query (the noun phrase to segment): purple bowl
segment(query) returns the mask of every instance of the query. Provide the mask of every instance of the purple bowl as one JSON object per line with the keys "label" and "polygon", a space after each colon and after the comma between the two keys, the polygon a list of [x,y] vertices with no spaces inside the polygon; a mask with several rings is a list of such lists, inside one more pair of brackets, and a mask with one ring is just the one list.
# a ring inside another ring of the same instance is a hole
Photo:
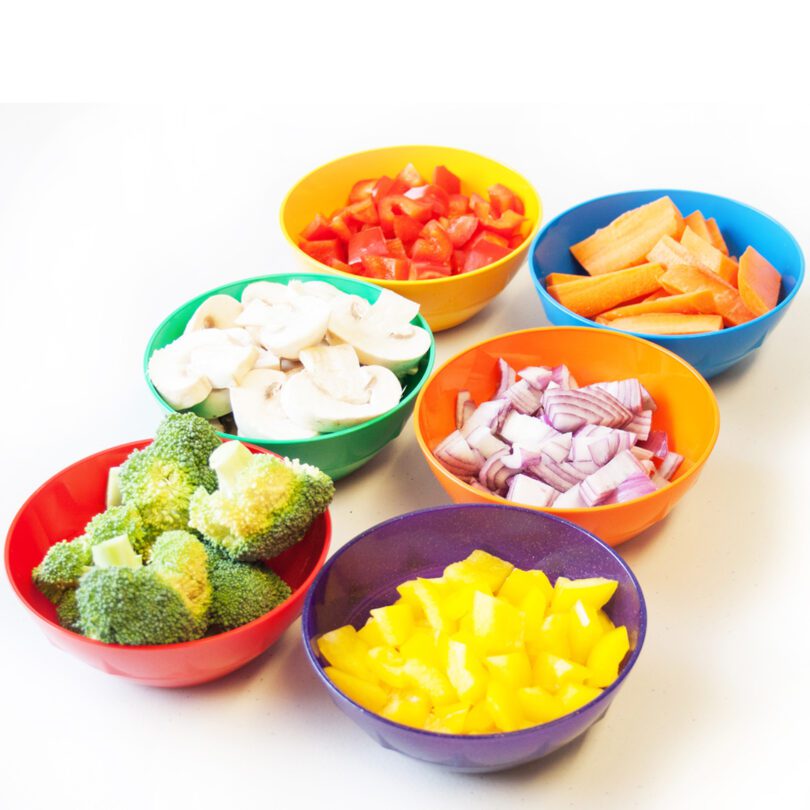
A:
{"label": "purple bowl", "polygon": [[[307,595],[301,623],[307,657],[337,706],[382,746],[418,759],[466,772],[484,772],[505,769],[546,756],[583,733],[604,714],[639,656],[646,629],[646,607],[637,579],[617,553],[589,532],[563,519],[538,511],[505,505],[459,504],[422,510],[399,516],[370,528],[337,551],[320,572]],[[524,568],[541,568],[553,581],[562,574],[570,578],[601,576],[617,580],[620,586],[605,610],[614,622],[627,626],[632,650],[616,681],[584,707],[555,721],[516,732],[472,736],[439,734],[397,724],[369,711],[344,695],[326,676],[314,642],[320,635],[348,623],[361,628],[370,609],[391,603],[396,597],[396,586],[413,577],[438,577],[446,566],[464,558],[478,547]]]}

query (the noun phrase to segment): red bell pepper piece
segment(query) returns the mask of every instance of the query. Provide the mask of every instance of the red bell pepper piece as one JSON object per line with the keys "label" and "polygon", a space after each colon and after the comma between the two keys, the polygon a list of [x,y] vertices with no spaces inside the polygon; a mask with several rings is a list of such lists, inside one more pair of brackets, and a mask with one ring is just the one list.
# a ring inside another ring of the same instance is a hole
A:
{"label": "red bell pepper piece", "polygon": [[439,186],[431,184],[412,188],[405,192],[405,196],[411,199],[419,200],[430,205],[433,214],[439,217],[447,216],[449,209],[449,196],[446,191]]}
{"label": "red bell pepper piece", "polygon": [[409,276],[409,280],[426,280],[449,277],[452,273],[451,266],[445,263],[419,262],[414,261],[411,264]]}
{"label": "red bell pepper piece", "polygon": [[461,186],[460,179],[443,165],[435,166],[433,178],[433,183],[442,188],[450,195],[459,194]]}
{"label": "red bell pepper piece", "polygon": [[420,221],[405,214],[400,214],[393,217],[393,229],[395,236],[405,244],[410,245],[418,236],[423,226]]}
{"label": "red bell pepper piece", "polygon": [[469,199],[466,195],[460,194],[450,194],[449,199],[448,214],[450,217],[463,215],[470,211],[469,203]]}
{"label": "red bell pepper piece", "polygon": [[381,226],[386,236],[390,237],[394,236],[393,222],[395,214],[405,214],[423,223],[431,219],[432,211],[431,206],[420,200],[413,200],[403,195],[392,195],[382,199],[378,205],[378,212]]}
{"label": "red bell pepper piece", "polygon": [[505,186],[501,184],[495,184],[488,189],[488,194],[492,208],[496,216],[498,216],[509,209],[519,214],[523,214],[523,207],[522,203],[515,193]]}
{"label": "red bell pepper piece", "polygon": [[364,179],[354,184],[349,194],[348,203],[356,203],[371,198],[374,187],[378,181],[375,179]]}
{"label": "red bell pepper piece", "polygon": [[316,241],[332,239],[335,235],[333,231],[329,228],[329,221],[318,212],[314,218],[301,233],[301,237],[305,240],[310,241]]}
{"label": "red bell pepper piece", "polygon": [[351,273],[356,273],[356,266],[352,266],[338,259],[331,259],[328,265],[335,269],[340,270],[344,272]]}
{"label": "red bell pepper piece", "polygon": [[479,217],[484,228],[488,230],[504,236],[510,237],[515,235],[519,231],[522,224],[526,218],[518,214],[514,210],[508,209],[498,217],[486,216]]}
{"label": "red bell pepper piece", "polygon": [[348,260],[349,264],[355,264],[361,262],[363,255],[388,256],[388,251],[382,229],[379,227],[371,227],[354,234],[351,238],[348,244]]}
{"label": "red bell pepper piece", "polygon": [[362,266],[367,277],[381,279],[400,280],[404,280],[408,278],[410,262],[406,259],[383,257],[372,255],[364,255],[362,258]]}
{"label": "red bell pepper piece", "polygon": [[330,218],[328,227],[336,237],[345,242],[349,242],[356,229],[352,229],[343,214],[343,210],[335,213]]}
{"label": "red bell pepper piece", "polygon": [[388,255],[394,258],[403,259],[407,259],[408,257],[402,241],[398,238],[386,240],[386,246],[388,251]]}
{"label": "red bell pepper piece", "polygon": [[392,193],[391,190],[394,184],[394,180],[386,175],[382,175],[376,182],[372,190],[371,195],[375,205],[379,205],[380,200]]}
{"label": "red bell pepper piece", "polygon": [[348,206],[344,209],[344,216],[363,224],[369,224],[374,225],[378,224],[379,219],[376,207],[370,196]]}
{"label": "red bell pepper piece", "polygon": [[507,241],[496,234],[485,231],[474,238],[467,253],[464,263],[463,272],[469,272],[491,264],[506,256],[510,251]]}
{"label": "red bell pepper piece", "polygon": [[301,249],[310,256],[320,262],[329,265],[332,260],[339,260],[343,261],[345,258],[345,247],[338,239],[329,239],[327,240],[300,240],[298,244]]}
{"label": "red bell pepper piece", "polygon": [[424,181],[417,169],[413,165],[412,163],[408,163],[400,172],[397,176],[396,181],[404,183],[407,188],[413,188],[419,186],[424,185]]}
{"label": "red bell pepper piece", "polygon": [[415,241],[411,253],[411,258],[416,262],[426,262],[438,264],[448,263],[452,257],[453,245],[447,233],[437,221],[430,221],[425,226],[420,234],[420,238]]}
{"label": "red bell pepper piece", "polygon": [[475,215],[470,214],[466,214],[450,220],[446,230],[452,244],[454,248],[459,248],[465,245],[472,237],[478,228],[479,221]]}

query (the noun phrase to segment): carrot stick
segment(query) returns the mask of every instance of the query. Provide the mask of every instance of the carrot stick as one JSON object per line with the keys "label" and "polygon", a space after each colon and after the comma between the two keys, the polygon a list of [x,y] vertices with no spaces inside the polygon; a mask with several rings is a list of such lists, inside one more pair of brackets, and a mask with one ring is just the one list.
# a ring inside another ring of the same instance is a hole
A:
{"label": "carrot stick", "polygon": [[710,238],[708,240],[712,245],[726,255],[729,255],[729,251],[725,241],[715,219],[711,218],[705,221]]}
{"label": "carrot stick", "polygon": [[762,315],[774,308],[777,304],[781,283],[781,275],[770,263],[753,248],[749,246],[741,256],[739,268],[739,290],[743,301],[750,311],[756,316]]}
{"label": "carrot stick", "polygon": [[707,290],[699,290],[694,292],[662,297],[652,300],[648,299],[639,303],[622,306],[601,313],[601,317],[607,321],[611,321],[623,317],[628,317],[650,313],[660,313],[667,312],[685,314],[716,314],[713,294]]}
{"label": "carrot stick", "polygon": [[737,286],[738,264],[712,245],[711,243],[687,226],[681,238],[681,244],[696,258],[698,266],[715,272],[731,284]]}
{"label": "carrot stick", "polygon": [[660,313],[650,313],[629,317],[618,318],[608,322],[612,328],[652,334],[673,335],[693,334],[720,330],[723,326],[723,318],[719,315]]}
{"label": "carrot stick", "polygon": [[750,320],[755,316],[744,304],[739,292],[735,288],[716,273],[693,265],[680,265],[676,264],[668,268],[665,274],[660,277],[660,283],[663,288],[673,294],[693,292],[707,290],[712,293],[716,314],[721,315],[726,325],[735,326]]}

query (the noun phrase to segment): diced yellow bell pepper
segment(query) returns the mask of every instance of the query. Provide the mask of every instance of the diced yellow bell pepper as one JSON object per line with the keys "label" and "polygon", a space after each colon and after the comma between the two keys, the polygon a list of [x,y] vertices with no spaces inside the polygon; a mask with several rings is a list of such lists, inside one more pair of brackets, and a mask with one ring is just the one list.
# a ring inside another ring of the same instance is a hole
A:
{"label": "diced yellow bell pepper", "polygon": [[456,691],[460,700],[466,704],[476,703],[485,697],[488,678],[484,667],[473,650],[470,644],[451,638],[448,643],[447,664],[447,675],[451,684]]}
{"label": "diced yellow bell pepper", "polygon": [[354,626],[346,625],[328,632],[318,638],[317,645],[322,656],[333,666],[345,672],[373,683],[377,681],[367,662],[368,646],[359,638]]}
{"label": "diced yellow bell pepper", "polygon": [[514,568],[510,573],[497,593],[499,597],[504,599],[516,607],[521,607],[527,595],[532,591],[539,590],[543,597],[544,605],[550,602],[553,590],[550,581],[543,571],[535,570],[526,570]]}
{"label": "diced yellow bell pepper", "polygon": [[528,592],[523,599],[520,607],[524,618],[524,637],[527,644],[535,643],[539,644],[541,637],[541,631],[545,617],[545,613],[547,606],[547,601],[545,596],[541,589],[537,588]]}
{"label": "diced yellow bell pepper", "polygon": [[452,585],[440,578],[430,579],[419,578],[412,589],[412,595],[418,602],[430,626],[435,630],[451,634],[457,629],[457,622],[447,617],[444,608],[444,602],[450,596],[454,589]]}
{"label": "diced yellow bell pepper", "polygon": [[387,646],[374,647],[368,652],[369,666],[380,681],[387,686],[399,689],[406,688],[410,682],[404,671],[405,660],[399,653]]}
{"label": "diced yellow bell pepper", "polygon": [[571,654],[570,643],[570,628],[571,620],[570,613],[551,614],[545,618],[539,631],[535,633],[530,637],[528,645],[531,652],[546,651],[563,658],[570,658]]}
{"label": "diced yellow bell pepper", "polygon": [[482,734],[495,733],[497,730],[493,719],[487,706],[486,699],[485,699],[471,706],[465,720],[463,733],[468,734]]}
{"label": "diced yellow bell pepper", "polygon": [[532,667],[528,656],[524,649],[516,652],[487,657],[484,662],[490,677],[503,683],[513,690],[530,686],[532,679]]}
{"label": "diced yellow bell pepper", "polygon": [[486,585],[482,583],[474,586],[467,584],[460,585],[447,596],[443,601],[442,610],[443,615],[447,620],[454,621],[458,621],[471,612],[474,595],[477,591],[490,595],[491,593]]}
{"label": "diced yellow bell pepper", "polygon": [[488,709],[498,730],[504,732],[514,731],[528,726],[529,724],[522,711],[515,692],[505,684],[497,681],[491,680],[487,688],[486,703]]}
{"label": "diced yellow bell pepper", "polygon": [[563,716],[567,711],[558,697],[538,686],[521,688],[518,692],[518,699],[521,707],[526,717],[539,724],[549,722]]}
{"label": "diced yellow bell pepper", "polygon": [[597,613],[598,618],[603,627],[603,632],[605,634],[615,629],[615,625],[610,618],[605,612],[604,610],[600,609]]}
{"label": "diced yellow bell pepper", "polygon": [[598,688],[580,683],[567,683],[558,691],[557,696],[565,709],[566,713],[572,712],[580,708],[600,695],[602,690]]}
{"label": "diced yellow bell pepper", "polygon": [[533,674],[533,685],[537,685],[554,694],[565,684],[573,682],[582,683],[589,677],[590,673],[587,668],[577,663],[546,652],[539,652],[534,661]]}
{"label": "diced yellow bell pepper", "polygon": [[366,623],[361,629],[357,631],[358,638],[369,648],[381,646],[387,644],[378,624],[373,618],[369,618]]}
{"label": "diced yellow bell pepper", "polygon": [[370,711],[378,712],[388,703],[388,692],[380,686],[361,679],[332,666],[327,666],[323,670],[333,683],[349,698]]}
{"label": "diced yellow bell pepper", "polygon": [[520,611],[506,602],[476,591],[473,598],[472,631],[482,648],[491,654],[495,654],[512,651],[523,641],[523,617]]}
{"label": "diced yellow bell pepper", "polygon": [[392,721],[418,728],[423,728],[430,711],[429,701],[422,695],[410,693],[393,693],[390,697],[388,702],[381,711],[381,715]]}
{"label": "diced yellow bell pepper", "polygon": [[514,567],[512,564],[482,550],[474,550],[466,559],[446,567],[444,571],[444,577],[449,581],[474,585],[484,582],[491,593],[496,593]]}
{"label": "diced yellow bell pepper", "polygon": [[590,653],[594,646],[604,634],[604,625],[599,619],[596,610],[577,600],[570,613],[570,627],[571,659],[584,665],[587,661]]}
{"label": "diced yellow bell pepper", "polygon": [[426,720],[424,726],[425,730],[449,734],[459,734],[463,733],[465,723],[469,710],[469,706],[461,703],[456,703],[445,706],[436,707]]}
{"label": "diced yellow bell pepper", "polygon": [[590,652],[587,661],[587,667],[591,674],[585,683],[597,687],[604,687],[609,685],[617,678],[619,666],[630,648],[626,627],[620,626],[603,635]]}
{"label": "diced yellow bell pepper", "polygon": [[431,666],[418,659],[407,659],[404,665],[403,670],[410,680],[411,684],[428,698],[433,706],[440,706],[450,704],[458,701],[458,696],[447,677],[439,668]]}
{"label": "diced yellow bell pepper", "polygon": [[602,607],[610,600],[619,585],[616,581],[598,577],[573,580],[561,576],[556,580],[550,608],[550,613],[557,613],[570,610],[578,599],[595,610]]}
{"label": "diced yellow bell pepper", "polygon": [[390,646],[397,647],[409,638],[414,629],[414,612],[409,604],[399,604],[373,609],[369,612],[376,621],[386,643]]}
{"label": "diced yellow bell pepper", "polygon": [[432,629],[425,627],[417,627],[409,638],[400,646],[399,650],[404,659],[418,659],[432,666],[441,667],[442,663],[436,645],[436,634]]}

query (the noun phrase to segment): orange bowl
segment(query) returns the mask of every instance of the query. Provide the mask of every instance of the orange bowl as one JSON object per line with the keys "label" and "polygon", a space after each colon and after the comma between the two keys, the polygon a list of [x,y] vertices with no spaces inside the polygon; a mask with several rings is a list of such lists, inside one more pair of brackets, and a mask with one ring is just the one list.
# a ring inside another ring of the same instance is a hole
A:
{"label": "orange bowl", "polygon": [[496,161],[468,151],[448,147],[416,145],[382,148],[348,155],[317,168],[298,181],[288,193],[282,204],[280,215],[281,228],[302,267],[307,270],[356,277],[323,264],[303,252],[298,246],[299,235],[317,213],[328,213],[343,206],[354,183],[362,179],[396,174],[410,162],[425,176],[430,177],[436,165],[445,165],[461,178],[463,193],[485,194],[488,187],[497,183],[505,184],[522,198],[531,228],[522,244],[499,261],[471,272],[445,278],[417,281],[362,279],[392,290],[420,304],[420,311],[434,332],[450,328],[470,318],[482,309],[504,289],[522,265],[532,240],[539,230],[542,217],[542,207],[536,191],[524,177]]}
{"label": "orange bowl", "polygon": [[653,429],[667,431],[671,448],[685,457],[671,484],[655,492],[627,502],[587,508],[563,509],[532,507],[567,519],[593,533],[612,546],[619,545],[665,517],[685,493],[694,485],[716,442],[719,431],[719,408],[711,388],[695,369],[673,353],[647,341],[625,334],[582,327],[549,327],[513,332],[483,341],[458,354],[439,367],[416,399],[415,426],[418,443],[435,477],[454,501],[469,503],[510,503],[501,497],[477,490],[446,470],[433,455],[432,449],[455,428],[455,404],[457,391],[467,388],[477,404],[493,397],[499,383],[498,358],[503,358],[516,370],[531,365],[567,365],[581,385],[636,376],[658,404],[653,416]]}
{"label": "orange bowl", "polygon": [[[328,510],[315,521],[302,539],[291,548],[265,563],[293,589],[291,596],[275,608],[251,622],[229,631],[182,643],[145,646],[129,646],[96,641],[62,627],[57,621],[55,606],[32,584],[31,573],[50,547],[61,540],[79,536],[89,519],[105,509],[106,484],[110,468],[122,464],[132,451],[150,445],[151,439],[109,448],[78,461],[50,478],[21,507],[8,532],[5,551],[6,572],[15,592],[52,644],[102,671],[151,686],[164,687],[184,687],[215,680],[239,668],[267,650],[300,615],[306,593],[327,556],[331,534],[331,522]],[[255,453],[267,453],[265,449],[247,445]]]}

